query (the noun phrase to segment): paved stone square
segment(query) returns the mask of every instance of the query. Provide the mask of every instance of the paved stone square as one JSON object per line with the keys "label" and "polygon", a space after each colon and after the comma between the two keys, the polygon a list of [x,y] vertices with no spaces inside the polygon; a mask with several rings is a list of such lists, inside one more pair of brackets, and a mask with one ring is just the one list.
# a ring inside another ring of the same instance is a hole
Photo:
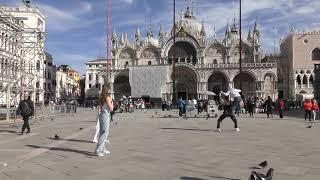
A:
{"label": "paved stone square", "polygon": [[[193,113],[189,119],[182,119],[177,117],[177,111],[168,112],[159,110],[139,111],[129,114],[116,114],[115,119],[111,126],[109,139],[111,143],[106,146],[112,153],[104,157],[93,156],[95,144],[91,142],[94,133],[96,120],[96,113],[88,109],[79,109],[78,114],[71,116],[61,116],[52,121],[48,119],[31,123],[32,133],[28,135],[19,136],[15,133],[21,129],[9,128],[8,123],[0,122],[0,180],[15,179],[22,180],[41,179],[96,179],[121,180],[125,179],[168,180],[225,180],[248,179],[250,173],[257,164],[264,160],[268,160],[269,166],[275,169],[274,180],[320,180],[320,145],[319,140],[320,124],[314,124],[313,128],[308,128],[298,113],[280,120],[276,114],[272,119],[267,119],[265,114],[255,114],[255,118],[250,118],[246,115],[241,115],[239,122],[240,132],[234,132],[233,123],[229,118],[222,122],[222,132],[215,132],[217,118],[206,119],[202,117],[195,118]],[[54,140],[54,134],[60,135],[60,140]],[[267,169],[256,170],[265,173]]]}

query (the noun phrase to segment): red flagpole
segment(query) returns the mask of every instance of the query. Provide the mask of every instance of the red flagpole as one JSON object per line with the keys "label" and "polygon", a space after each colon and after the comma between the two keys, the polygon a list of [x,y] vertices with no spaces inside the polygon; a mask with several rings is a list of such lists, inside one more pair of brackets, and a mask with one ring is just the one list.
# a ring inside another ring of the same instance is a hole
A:
{"label": "red flagpole", "polygon": [[109,54],[110,38],[110,0],[107,0],[107,40],[106,44],[107,43],[106,50],[106,54],[107,70],[106,68],[107,72],[107,82],[109,79],[109,67],[110,63]]}

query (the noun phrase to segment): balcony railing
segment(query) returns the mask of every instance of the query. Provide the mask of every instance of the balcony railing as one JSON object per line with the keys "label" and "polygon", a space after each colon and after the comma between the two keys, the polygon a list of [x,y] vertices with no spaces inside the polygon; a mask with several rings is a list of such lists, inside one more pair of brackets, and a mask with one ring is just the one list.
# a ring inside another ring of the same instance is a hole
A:
{"label": "balcony railing", "polygon": [[[188,66],[192,66],[197,69],[211,68],[216,69],[226,68],[235,69],[240,67],[240,65],[235,63],[233,64],[197,64],[193,65],[192,63],[181,62],[177,62],[176,65],[177,66],[184,66],[184,65]],[[242,68],[272,68],[277,67],[277,63],[243,63],[242,66]],[[126,70],[131,65],[126,65],[128,66],[111,66],[110,65],[109,70]],[[92,70],[104,70],[107,68],[105,67],[93,67],[89,69]],[[159,64],[159,66],[167,65],[171,66],[173,65],[165,64]],[[133,65],[136,66],[151,66],[149,65]],[[154,66],[158,66],[156,65],[151,65]]]}

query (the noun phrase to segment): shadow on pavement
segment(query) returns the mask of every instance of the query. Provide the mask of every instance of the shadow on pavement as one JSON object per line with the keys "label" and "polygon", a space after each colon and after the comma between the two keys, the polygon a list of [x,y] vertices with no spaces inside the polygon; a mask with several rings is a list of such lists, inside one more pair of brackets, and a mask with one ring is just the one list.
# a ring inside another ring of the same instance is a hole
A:
{"label": "shadow on pavement", "polygon": [[[194,177],[189,177],[183,176],[185,177],[180,177],[181,180],[209,180],[207,179],[200,178]],[[208,177],[216,179],[227,180],[239,180],[241,179],[236,179],[223,177],[217,176],[208,176]]]}
{"label": "shadow on pavement", "polygon": [[85,140],[71,139],[64,139],[60,138],[58,139],[52,138],[48,138],[46,139],[55,140],[61,140],[68,141],[77,142],[90,143],[94,143],[91,141]]}
{"label": "shadow on pavement", "polygon": [[194,177],[182,177],[179,179],[186,180],[208,180],[206,179],[198,178]]}
{"label": "shadow on pavement", "polygon": [[11,130],[0,130],[0,133],[10,133],[17,134],[17,131]]}
{"label": "shadow on pavement", "polygon": [[59,151],[70,152],[82,154],[88,156],[97,156],[92,152],[86,151],[82,151],[74,149],[65,148],[53,147],[40,146],[36,145],[25,145],[32,148],[33,148],[50,149],[48,150]]}
{"label": "shadow on pavement", "polygon": [[240,180],[242,179],[237,179],[224,177],[216,176],[207,176],[209,177],[217,179],[226,180]]}
{"label": "shadow on pavement", "polygon": [[170,130],[183,130],[198,131],[212,131],[212,129],[201,129],[187,128],[161,128],[159,129]]}

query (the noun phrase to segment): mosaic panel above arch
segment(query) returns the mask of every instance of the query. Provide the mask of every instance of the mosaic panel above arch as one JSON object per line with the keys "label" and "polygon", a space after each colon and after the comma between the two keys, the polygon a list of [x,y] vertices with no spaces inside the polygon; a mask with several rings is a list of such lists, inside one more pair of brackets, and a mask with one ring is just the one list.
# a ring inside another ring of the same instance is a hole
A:
{"label": "mosaic panel above arch", "polygon": [[119,59],[132,59],[136,56],[134,56],[134,51],[129,49],[125,49],[121,51],[119,55]]}
{"label": "mosaic panel above arch", "polygon": [[141,58],[160,58],[160,54],[159,53],[156,49],[152,48],[147,48],[143,50],[141,54]]}

